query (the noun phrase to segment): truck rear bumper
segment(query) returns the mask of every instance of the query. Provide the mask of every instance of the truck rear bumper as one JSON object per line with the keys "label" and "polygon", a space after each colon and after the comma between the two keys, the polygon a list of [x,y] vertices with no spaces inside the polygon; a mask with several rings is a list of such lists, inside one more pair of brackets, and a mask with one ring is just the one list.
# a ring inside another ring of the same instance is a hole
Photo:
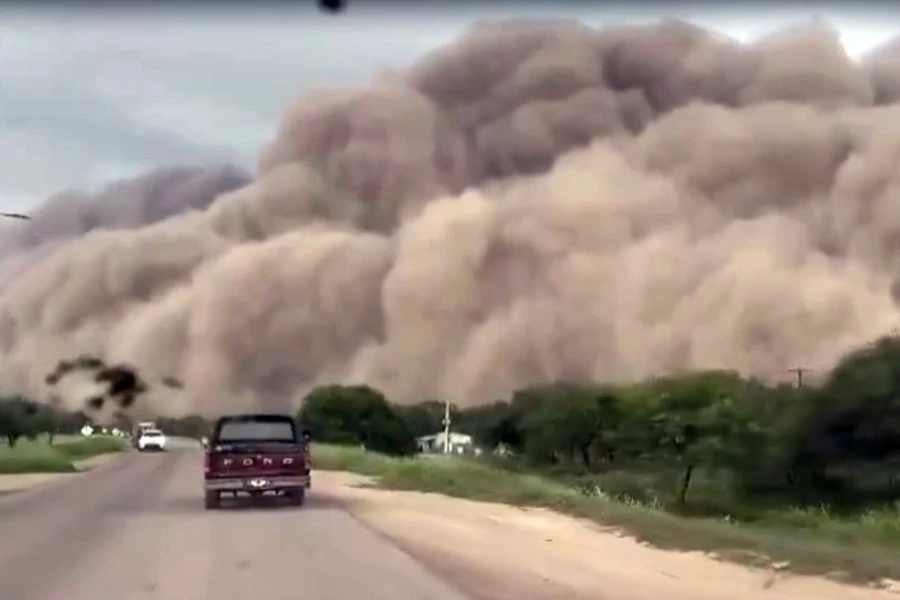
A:
{"label": "truck rear bumper", "polygon": [[250,476],[246,477],[226,478],[209,478],[205,480],[205,491],[243,491],[254,492],[277,491],[286,489],[307,488],[311,486],[310,476]]}

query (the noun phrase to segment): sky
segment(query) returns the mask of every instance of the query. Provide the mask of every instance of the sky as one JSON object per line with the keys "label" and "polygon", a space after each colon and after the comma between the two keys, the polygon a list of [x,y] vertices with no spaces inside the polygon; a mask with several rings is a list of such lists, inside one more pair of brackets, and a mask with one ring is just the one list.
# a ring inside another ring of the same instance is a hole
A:
{"label": "sky", "polygon": [[380,70],[404,67],[420,55],[455,38],[475,20],[533,16],[576,17],[591,25],[652,22],[664,17],[680,17],[746,41],[775,29],[819,14],[839,29],[848,52],[855,57],[893,36],[900,8],[891,8],[890,3],[829,5],[810,1],[800,4],[734,4],[716,9],[708,3],[623,4],[556,1],[428,5],[420,10],[351,0],[350,10],[338,17],[319,13],[312,2],[294,7],[247,3],[251,8],[135,8],[114,11],[72,5],[29,9],[23,5],[0,7],[0,211],[28,211],[50,195],[66,189],[94,190],[109,180],[132,176],[148,169],[175,164],[237,163],[253,170],[259,149],[274,136],[283,107],[312,86],[364,82]]}

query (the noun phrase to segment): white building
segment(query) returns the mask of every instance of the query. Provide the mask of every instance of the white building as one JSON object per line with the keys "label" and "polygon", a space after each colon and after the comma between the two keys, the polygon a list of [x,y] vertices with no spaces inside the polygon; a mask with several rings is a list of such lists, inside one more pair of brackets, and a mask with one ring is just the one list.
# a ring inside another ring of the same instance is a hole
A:
{"label": "white building", "polygon": [[[417,438],[417,444],[419,452],[426,453],[443,453],[445,450],[445,443],[446,437],[444,432]],[[477,451],[475,450],[472,436],[462,433],[450,432],[449,437],[449,453],[454,454],[463,454]]]}

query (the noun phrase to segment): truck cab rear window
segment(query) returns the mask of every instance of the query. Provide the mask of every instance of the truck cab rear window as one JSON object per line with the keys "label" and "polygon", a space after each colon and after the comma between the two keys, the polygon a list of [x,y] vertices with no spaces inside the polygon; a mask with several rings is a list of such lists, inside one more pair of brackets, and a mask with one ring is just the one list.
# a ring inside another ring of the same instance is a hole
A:
{"label": "truck cab rear window", "polygon": [[226,421],[221,423],[216,440],[221,443],[248,441],[289,442],[295,442],[297,438],[293,422],[287,420],[283,421],[265,420],[242,420],[238,421]]}

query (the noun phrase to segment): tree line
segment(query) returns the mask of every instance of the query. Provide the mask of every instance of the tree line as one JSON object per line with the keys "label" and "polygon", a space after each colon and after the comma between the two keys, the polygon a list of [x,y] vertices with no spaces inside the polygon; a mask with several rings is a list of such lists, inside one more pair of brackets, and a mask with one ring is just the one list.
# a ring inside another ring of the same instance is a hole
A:
{"label": "tree line", "polygon": [[46,404],[34,402],[22,396],[12,396],[0,399],[0,440],[9,447],[15,447],[20,439],[34,439],[40,435],[46,435],[51,444],[57,434],[76,434],[88,420],[82,412],[71,412]]}
{"label": "tree line", "polygon": [[[846,355],[817,386],[772,385],[728,371],[705,371],[658,377],[628,385],[557,382],[528,387],[503,400],[472,408],[452,407],[453,430],[469,433],[484,450],[505,449],[513,458],[503,459],[508,467],[542,469],[552,473],[583,474],[666,472],[672,474],[675,503],[686,505],[697,477],[728,489],[730,494],[764,500],[845,508],[900,501],[900,337],[886,337]],[[409,406],[392,405],[380,392],[365,386],[324,386],[309,393],[297,418],[311,428],[317,441],[354,444],[393,455],[414,454],[416,437],[441,431],[444,405],[436,400]]]}
{"label": "tree line", "polygon": [[[68,435],[79,434],[85,425],[93,425],[87,415],[81,411],[69,411],[57,406],[33,401],[21,395],[0,398],[0,442],[12,448],[22,439],[35,439],[43,435],[52,444],[56,435]],[[208,435],[211,423],[201,415],[189,415],[182,417],[163,417],[156,420],[157,425],[169,435],[199,439],[204,436]],[[133,424],[128,418],[124,417],[109,427],[118,429],[130,435]]]}

